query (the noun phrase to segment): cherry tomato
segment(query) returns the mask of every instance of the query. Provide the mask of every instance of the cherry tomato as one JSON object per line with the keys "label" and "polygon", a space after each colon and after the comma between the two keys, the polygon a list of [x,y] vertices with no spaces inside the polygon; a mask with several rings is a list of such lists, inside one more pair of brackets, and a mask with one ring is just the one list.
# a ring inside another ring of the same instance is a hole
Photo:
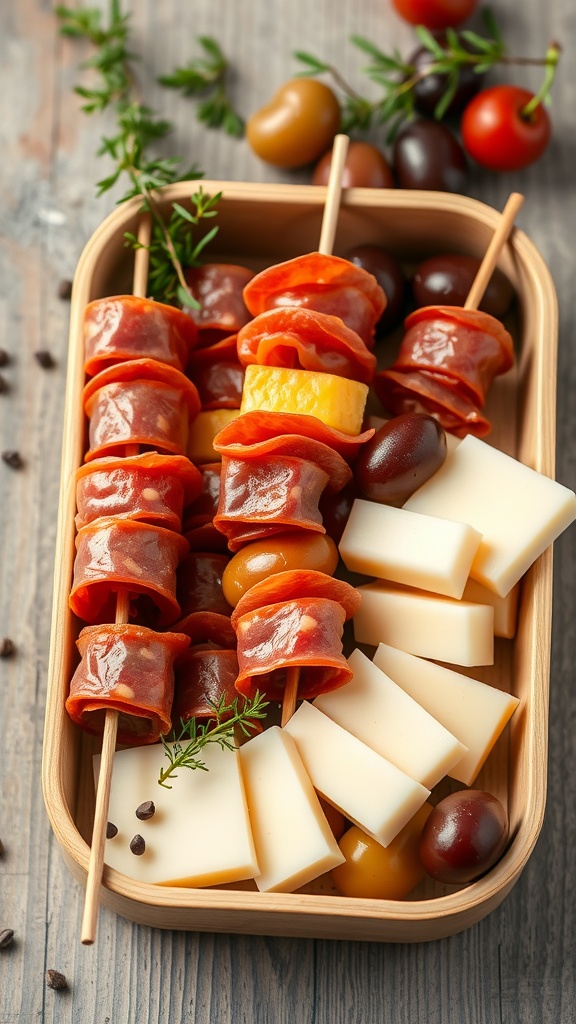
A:
{"label": "cherry tomato", "polygon": [[[392,171],[383,153],[370,143],[359,141],[351,141],[349,145],[342,174],[342,188],[357,187],[388,188],[394,187],[394,181]],[[324,185],[328,184],[332,155],[332,150],[328,150],[320,160],[313,173],[312,184],[317,185]]]}
{"label": "cherry tomato", "polygon": [[477,0],[392,0],[393,6],[401,17],[408,22],[415,25],[422,25],[432,30],[439,30],[458,25],[472,14],[477,5]]}
{"label": "cherry tomato", "polygon": [[353,825],[340,839],[339,847],[347,860],[332,871],[333,882],[341,895],[351,897],[402,900],[426,876],[418,854],[418,844],[425,823],[432,810],[430,803],[425,803],[385,849],[357,826]]}
{"label": "cherry tomato", "polygon": [[277,92],[269,103],[250,117],[246,126],[246,138],[254,153],[266,162],[284,168],[295,168],[305,166],[317,160],[331,144],[339,128],[341,115],[338,100],[330,88],[317,80],[309,78],[299,78],[287,82]]}
{"label": "cherry tomato", "polygon": [[551,133],[550,119],[544,107],[540,103],[529,116],[524,114],[525,107],[533,98],[533,94],[526,89],[512,85],[498,85],[482,91],[469,102],[462,115],[461,130],[463,145],[470,156],[482,166],[495,171],[511,171],[521,169],[538,160],[548,146]]}
{"label": "cherry tomato", "polygon": [[419,856],[427,872],[437,881],[452,884],[459,884],[474,881],[486,872],[499,858],[504,849],[508,834],[508,819],[502,804],[491,793],[475,790],[463,790],[451,794],[438,803],[424,825],[419,846]]}

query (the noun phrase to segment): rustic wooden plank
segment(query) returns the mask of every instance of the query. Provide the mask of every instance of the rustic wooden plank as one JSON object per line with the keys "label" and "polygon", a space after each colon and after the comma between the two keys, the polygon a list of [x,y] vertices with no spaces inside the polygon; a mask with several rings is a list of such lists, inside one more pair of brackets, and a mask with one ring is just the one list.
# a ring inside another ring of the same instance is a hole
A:
{"label": "rustic wooden plank", "polygon": [[[16,943],[0,953],[0,1022],[64,1021],[220,1021],[385,1022],[397,1020],[467,1024],[568,1022],[573,1018],[576,815],[566,768],[574,761],[576,699],[572,679],[576,651],[575,602],[576,538],[571,530],[556,543],[550,715],[549,807],[540,840],[517,886],[496,913],[465,933],[428,944],[405,946],[162,932],[133,925],[102,909],[97,946],[86,950],[78,944],[82,893],[63,863],[44,815],[39,781],[66,353],[68,306],[56,297],[59,280],[72,274],[83,245],[113,203],[111,198],[96,200],[93,184],[103,171],[94,155],[103,126],[80,116],[71,88],[78,79],[76,45],[58,40],[51,6],[36,0],[0,5],[3,159],[0,165],[3,237],[0,249],[0,325],[12,361],[2,373],[12,389],[0,398],[0,447],[19,447],[27,464],[20,473],[0,464],[0,634],[14,637],[18,656],[0,664],[0,712],[3,724],[0,833],[6,851],[0,862],[0,926],[15,928]],[[170,148],[202,166],[210,178],[263,181],[306,180],[302,171],[289,176],[259,163],[246,146],[195,126],[190,104],[154,86],[154,76],[188,60],[196,34],[215,34],[237,65],[237,96],[244,111],[256,109],[296,68],[291,51],[304,47],[338,64],[359,85],[362,60],[347,41],[353,31],[409,51],[413,36],[384,3],[365,0],[347,4],[247,0],[242,4],[169,2],[132,4],[135,48],[147,55],[140,72],[153,105],[177,123]],[[499,209],[512,187],[526,193],[526,203],[519,220],[551,267],[560,301],[557,449],[557,479],[573,487],[576,479],[574,258],[573,231],[576,215],[570,135],[576,96],[568,58],[575,41],[572,0],[528,1],[520,8],[510,0],[500,0],[496,14],[516,52],[539,52],[551,33],[562,41],[567,55],[554,92],[555,138],[549,155],[536,166],[509,178],[474,173],[469,192]],[[66,973],[71,991],[62,994],[44,988],[44,968],[52,966]],[[44,372],[33,359],[40,347],[52,350],[57,366]]]}

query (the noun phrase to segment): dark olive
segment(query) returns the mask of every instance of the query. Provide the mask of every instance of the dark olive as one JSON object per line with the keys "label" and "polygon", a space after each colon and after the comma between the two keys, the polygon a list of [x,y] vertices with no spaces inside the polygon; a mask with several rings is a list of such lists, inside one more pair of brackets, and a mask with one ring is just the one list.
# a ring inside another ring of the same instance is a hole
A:
{"label": "dark olive", "polygon": [[[463,305],[480,266],[480,260],[470,256],[455,254],[447,254],[429,258],[418,265],[414,273],[411,283],[413,297],[417,307],[439,304],[450,305]],[[514,294],[512,286],[506,276],[496,268],[488,284],[479,308],[497,318],[502,318],[510,307]]]}
{"label": "dark olive", "polygon": [[[415,84],[413,91],[416,108],[420,113],[432,117],[438,104],[446,93],[448,78],[446,74],[438,73],[426,73],[428,66],[438,61],[436,56],[427,47],[421,46],[411,54],[407,62],[413,68],[416,75],[422,75]],[[444,113],[449,114],[456,113],[462,110],[479,89],[482,82],[482,75],[477,74],[472,64],[462,64],[458,73],[458,82],[456,90]],[[446,47],[446,36],[436,32],[435,37],[441,46]],[[471,49],[464,40],[460,40],[461,47],[467,50]]]}
{"label": "dark olive", "polygon": [[426,871],[436,880],[444,883],[459,884],[470,882],[480,877],[494,865],[503,852],[508,836],[508,820],[506,812],[499,800],[489,793],[476,790],[464,790],[449,795],[438,803],[427,819],[422,832],[419,847],[419,856]]}
{"label": "dark olive", "polygon": [[375,245],[363,245],[350,249],[344,257],[373,275],[381,286],[387,298],[387,304],[383,314],[377,325],[377,334],[383,334],[389,332],[402,320],[404,315],[407,295],[407,288],[405,278],[401,267],[397,259],[382,247]]}
{"label": "dark olive", "polygon": [[327,534],[337,545],[340,540],[348,519],[355,498],[359,496],[358,487],[354,479],[336,494],[325,492],[320,499],[319,506],[323,524]]}
{"label": "dark olive", "polygon": [[399,188],[445,191],[458,193],[463,191],[466,182],[467,166],[464,151],[453,133],[441,122],[424,119],[420,119],[403,126],[395,140],[393,150],[393,163]]}
{"label": "dark olive", "polygon": [[362,448],[353,468],[356,482],[362,494],[367,498],[376,502],[398,505],[404,504],[413,493],[440,468],[446,458],[446,435],[441,425],[430,415],[423,413],[407,413],[394,418],[385,423]]}
{"label": "dark olive", "polygon": [[[385,156],[375,145],[362,141],[351,141],[349,144],[342,173],[341,183],[343,188],[359,187],[382,188],[394,188],[394,180],[391,168]],[[321,157],[314,170],[312,178],[312,185],[327,185],[329,179],[332,157],[332,148]]]}

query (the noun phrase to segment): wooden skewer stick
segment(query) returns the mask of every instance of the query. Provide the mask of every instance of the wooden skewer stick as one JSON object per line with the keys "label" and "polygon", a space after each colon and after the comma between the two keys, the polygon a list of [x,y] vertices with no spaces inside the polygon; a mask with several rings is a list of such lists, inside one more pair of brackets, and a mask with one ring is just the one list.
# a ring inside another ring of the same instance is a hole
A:
{"label": "wooden skewer stick", "polygon": [[[330,173],[328,182],[326,200],[324,208],[318,252],[327,256],[332,253],[338,217],[342,187],[342,176],[349,144],[348,136],[340,134],[335,137],[333,146]],[[297,699],[300,671],[298,666],[288,668],[282,704],[281,725],[284,726],[294,714]]]}
{"label": "wooden skewer stick", "polygon": [[491,240],[469,292],[463,308],[472,310],[478,308],[496,265],[500,252],[508,237],[513,226],[516,216],[524,201],[524,196],[519,193],[511,193],[504,208],[497,228]]}
{"label": "wooden skewer stick", "polygon": [[[106,709],[99,773],[97,785],[96,802],[81,931],[81,943],[90,946],[95,941],[99,903],[99,893],[102,880],[111,782],[118,726],[118,712],[114,709]],[[149,214],[145,214],[140,223],[137,239],[142,247],[137,249],[135,255],[133,279],[133,295],[146,297],[149,262],[149,245],[151,234],[151,219]],[[129,591],[119,589],[117,597],[115,624],[127,623],[129,619]],[[138,454],[138,445],[127,445],[125,455]]]}

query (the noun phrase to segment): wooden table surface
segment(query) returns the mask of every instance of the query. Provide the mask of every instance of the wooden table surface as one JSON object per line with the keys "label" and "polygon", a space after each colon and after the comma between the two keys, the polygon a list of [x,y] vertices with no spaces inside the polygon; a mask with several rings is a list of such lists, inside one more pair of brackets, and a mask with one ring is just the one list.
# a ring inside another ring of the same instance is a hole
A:
{"label": "wooden table surface", "polygon": [[[95,184],[109,166],[95,153],[111,119],[84,116],[72,91],[89,48],[60,38],[52,4],[38,0],[6,0],[0,5],[1,151],[0,345],[11,357],[1,373],[9,388],[0,395],[0,448],[19,450],[25,464],[17,471],[0,462],[1,583],[0,635],[14,639],[16,655],[0,661],[0,839],[0,929],[14,929],[14,944],[0,951],[0,1024],[46,1021],[231,1022],[414,1022],[468,1024],[566,1022],[575,1020],[576,834],[573,767],[576,756],[576,691],[573,677],[576,658],[576,530],[568,530],[556,543],[550,714],[549,789],[546,819],[537,846],[517,885],[495,913],[460,935],[424,944],[396,945],[168,932],[134,925],[102,909],[96,945],[84,948],[79,941],[83,894],[65,866],[45,815],[40,780],[69,309],[59,294],[59,282],[71,278],[85,242],[112,207],[115,196],[96,197]],[[169,150],[200,167],[208,178],[254,181],[307,181],[307,174],[277,171],[256,160],[245,143],[198,126],[191,103],[156,85],[156,77],[191,59],[198,35],[214,35],[235,64],[235,100],[246,114],[256,109],[297,69],[292,51],[305,48],[338,65],[359,86],[363,59],[348,40],[355,33],[408,54],[415,44],[411,29],[397,17],[386,0],[241,0],[131,2],[132,48],[143,56],[137,70],[148,104],[175,122]],[[526,171],[507,175],[472,173],[468,193],[499,209],[512,189],[527,196],[518,221],[543,254],[556,284],[560,311],[557,438],[557,479],[573,488],[576,482],[576,305],[576,193],[574,189],[576,81],[573,70],[576,29],[573,0],[494,0],[493,7],[511,51],[539,56],[553,37],[566,50],[553,93],[554,139],[544,159]],[[62,993],[45,986],[46,968],[63,971],[70,987]],[[537,86],[540,72],[529,67],[515,73],[523,85]],[[42,369],[33,354],[49,349],[56,365]]]}

